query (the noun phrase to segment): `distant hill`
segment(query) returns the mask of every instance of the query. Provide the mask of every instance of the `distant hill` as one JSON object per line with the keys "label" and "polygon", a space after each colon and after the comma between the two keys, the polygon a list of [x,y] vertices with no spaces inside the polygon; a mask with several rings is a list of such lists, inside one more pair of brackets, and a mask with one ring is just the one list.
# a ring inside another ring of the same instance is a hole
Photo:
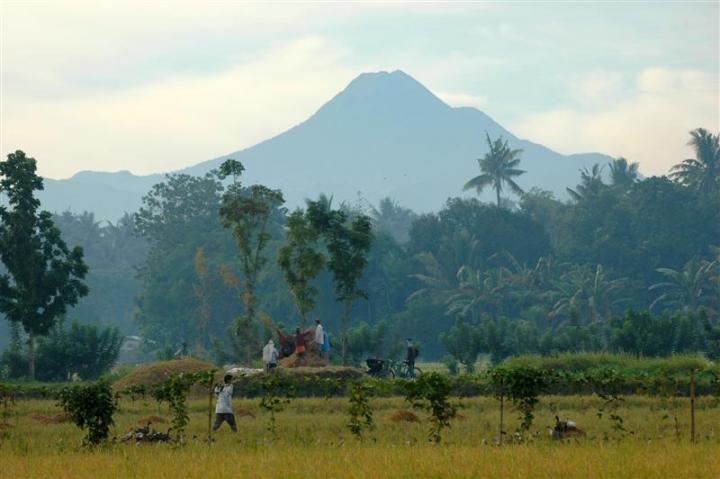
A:
{"label": "distant hill", "polygon": [[[560,197],[565,196],[565,188],[577,184],[580,167],[611,161],[609,156],[594,153],[565,156],[538,144],[519,139],[484,113],[474,108],[454,108],[447,105],[416,80],[401,71],[361,74],[307,120],[283,133],[256,145],[179,171],[199,176],[216,167],[228,156],[240,160],[247,168],[242,180],[247,184],[258,182],[283,190],[290,207],[301,205],[304,199],[324,192],[337,200],[357,201],[359,196],[374,204],[382,197],[390,196],[404,206],[422,212],[438,210],[448,197],[470,195],[462,192],[463,183],[479,172],[476,159],[486,153],[485,131],[492,137],[502,135],[508,139],[511,147],[523,149],[521,168],[528,172],[517,180],[524,189],[536,186],[553,191]],[[124,211],[133,212],[138,208],[142,196],[162,175],[136,176],[125,171],[115,173],[81,172],[66,180],[48,180],[41,198],[46,209],[53,210],[93,211],[99,219],[116,220]]]}

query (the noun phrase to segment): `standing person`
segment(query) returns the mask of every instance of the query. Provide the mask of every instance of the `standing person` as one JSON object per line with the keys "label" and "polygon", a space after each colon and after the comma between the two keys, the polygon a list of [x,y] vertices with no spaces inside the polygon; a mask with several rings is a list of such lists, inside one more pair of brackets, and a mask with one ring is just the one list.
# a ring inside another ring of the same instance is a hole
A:
{"label": "standing person", "polygon": [[414,374],[415,362],[418,355],[418,349],[414,346],[412,338],[406,338],[407,351],[406,352],[406,362],[408,366],[408,371]]}
{"label": "standing person", "polygon": [[330,357],[330,343],[329,336],[327,332],[323,332],[323,343],[321,348],[322,354],[322,355],[329,363]]}
{"label": "standing person", "polygon": [[223,422],[227,422],[233,432],[237,432],[237,428],[231,402],[233,393],[233,387],[232,382],[233,376],[227,373],[224,377],[224,384],[221,386],[216,386],[215,391],[216,397],[217,399],[215,411],[215,419],[211,430],[216,431],[221,426]]}
{"label": "standing person", "polygon": [[304,335],[301,333],[300,328],[296,328],[295,341],[295,352],[299,360],[303,360],[307,347],[306,341]]}
{"label": "standing person", "polygon": [[278,352],[274,345],[273,339],[270,339],[263,349],[262,353],[263,357],[263,361],[265,366],[265,371],[268,372],[277,367]]}
{"label": "standing person", "polygon": [[324,342],[324,329],[319,319],[316,319],[316,325],[314,338],[314,342],[317,346],[318,352],[322,353],[323,346]]}

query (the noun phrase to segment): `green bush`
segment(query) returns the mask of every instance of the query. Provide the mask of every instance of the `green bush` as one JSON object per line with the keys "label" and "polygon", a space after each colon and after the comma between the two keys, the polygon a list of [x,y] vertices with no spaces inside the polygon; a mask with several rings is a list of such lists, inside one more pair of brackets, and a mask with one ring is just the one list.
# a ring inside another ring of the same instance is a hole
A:
{"label": "green bush", "polygon": [[107,439],[110,426],[114,424],[113,415],[117,407],[117,403],[113,395],[111,387],[107,382],[100,381],[95,383],[72,386],[64,388],[59,391],[59,406],[71,415],[75,424],[82,429],[87,431],[84,444],[88,446],[96,446]]}

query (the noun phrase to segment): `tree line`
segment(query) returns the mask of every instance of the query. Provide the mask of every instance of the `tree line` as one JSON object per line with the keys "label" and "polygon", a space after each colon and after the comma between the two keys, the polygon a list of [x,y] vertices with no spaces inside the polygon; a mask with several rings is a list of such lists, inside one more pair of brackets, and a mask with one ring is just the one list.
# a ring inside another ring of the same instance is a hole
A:
{"label": "tree line", "polygon": [[[640,178],[637,165],[622,158],[581,171],[581,183],[569,189],[566,201],[536,187],[524,192],[513,179],[521,175],[521,151],[509,149],[505,140],[487,138],[490,150],[479,162],[480,175],[469,180],[464,189],[495,189],[495,205],[470,198],[450,198],[439,212],[419,215],[387,198],[374,207],[344,203],[334,205],[332,197],[321,195],[293,213],[284,209],[281,192],[262,185],[241,185],[242,164],[227,161],[219,171],[203,177],[171,174],[144,197],[142,209],[112,225],[99,226],[90,214],[65,214],[49,219],[69,243],[83,246],[90,269],[86,277],[92,293],[69,311],[72,319],[123,326],[125,331],[140,330],[150,356],[186,341],[196,354],[222,362],[248,359],[274,327],[289,328],[321,318],[342,355],[355,362],[365,355],[393,355],[404,337],[418,338],[425,358],[438,358],[449,352],[466,364],[473,349],[497,359],[516,353],[611,349],[651,355],[693,350],[713,354],[720,307],[720,157],[717,136],[699,128],[690,133],[695,157],[679,163],[667,176]],[[642,344],[641,324],[652,324],[651,331],[672,328],[673,340],[656,347]],[[455,336],[471,346],[453,344]],[[517,200],[502,197],[506,188]],[[3,214],[13,214],[13,203]]]}

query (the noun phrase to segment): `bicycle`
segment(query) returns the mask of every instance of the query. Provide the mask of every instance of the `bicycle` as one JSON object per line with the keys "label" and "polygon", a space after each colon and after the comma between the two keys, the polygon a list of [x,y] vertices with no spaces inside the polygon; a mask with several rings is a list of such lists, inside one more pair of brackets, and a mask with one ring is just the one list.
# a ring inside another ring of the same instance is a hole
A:
{"label": "bicycle", "polygon": [[378,378],[391,378],[414,379],[422,373],[421,369],[415,366],[410,368],[408,361],[399,362],[391,360],[386,360],[374,358],[369,358],[365,361],[368,367],[367,374]]}

